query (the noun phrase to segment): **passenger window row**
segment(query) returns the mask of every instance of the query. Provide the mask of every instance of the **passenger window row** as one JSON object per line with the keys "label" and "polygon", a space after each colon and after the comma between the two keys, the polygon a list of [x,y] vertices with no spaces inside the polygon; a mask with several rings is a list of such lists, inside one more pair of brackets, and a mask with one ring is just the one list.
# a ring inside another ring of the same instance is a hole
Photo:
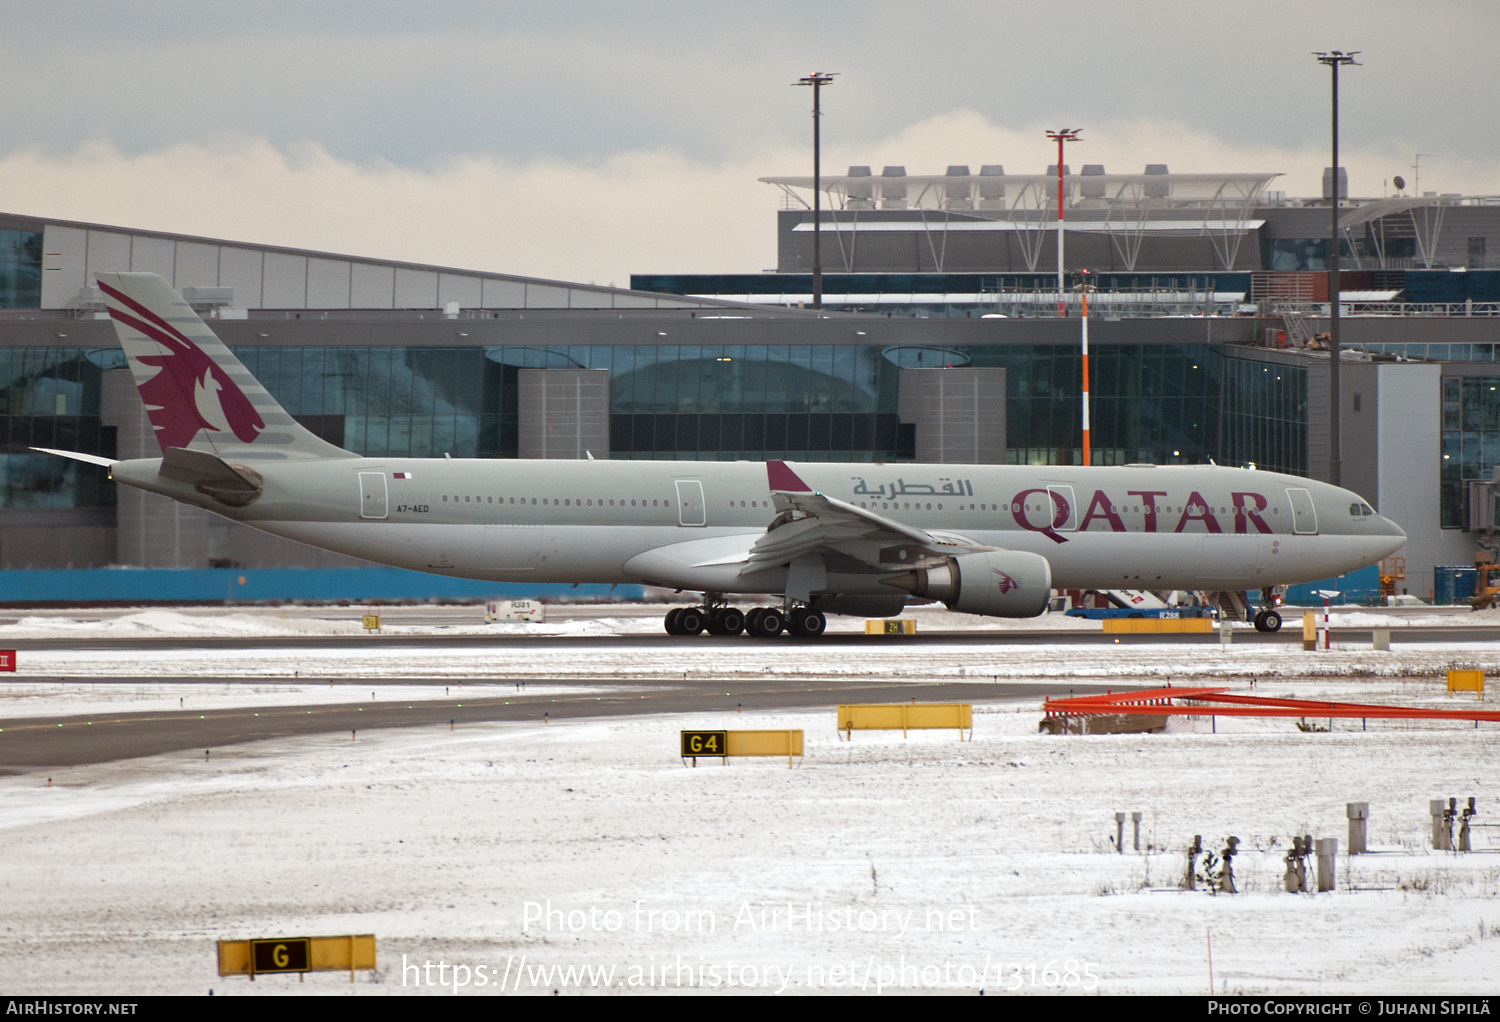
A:
{"label": "passenger window row", "polygon": [[441,502],[513,505],[535,505],[561,507],[631,507],[672,507],[672,500],[620,499],[546,498],[509,497],[454,495],[443,494],[440,498]]}

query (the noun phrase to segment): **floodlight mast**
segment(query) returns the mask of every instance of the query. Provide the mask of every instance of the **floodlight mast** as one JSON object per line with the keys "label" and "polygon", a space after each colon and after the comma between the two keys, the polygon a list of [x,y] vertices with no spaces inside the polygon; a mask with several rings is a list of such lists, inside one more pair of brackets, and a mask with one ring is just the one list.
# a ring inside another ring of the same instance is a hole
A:
{"label": "floodlight mast", "polygon": [[1064,210],[1065,203],[1064,170],[1064,142],[1080,140],[1078,129],[1064,129],[1046,132],[1048,138],[1057,141],[1058,151],[1057,166],[1058,186],[1057,209],[1057,244],[1058,262],[1057,281],[1058,303],[1058,318],[1065,318],[1066,312],[1064,282]]}
{"label": "floodlight mast", "polygon": [[821,222],[820,126],[820,92],[822,87],[830,83],[836,73],[815,72],[793,84],[797,86],[811,86],[813,91],[814,189],[813,254],[813,267],[812,304],[814,309],[821,309],[823,292],[820,242]]}
{"label": "floodlight mast", "polygon": [[1341,485],[1341,476],[1340,307],[1339,171],[1339,68],[1343,65],[1359,65],[1354,59],[1360,51],[1332,51],[1314,53],[1316,60],[1330,68],[1332,77],[1331,118],[1330,243],[1328,255],[1329,319],[1330,390],[1329,395],[1330,448],[1328,482],[1336,486]]}

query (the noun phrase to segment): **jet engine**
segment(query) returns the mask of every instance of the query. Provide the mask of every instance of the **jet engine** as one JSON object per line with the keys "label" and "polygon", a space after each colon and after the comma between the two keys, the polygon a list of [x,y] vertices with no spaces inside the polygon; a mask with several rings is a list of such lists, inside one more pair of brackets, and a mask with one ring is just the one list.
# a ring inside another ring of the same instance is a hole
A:
{"label": "jet engine", "polygon": [[942,601],[952,610],[965,613],[1012,618],[1032,617],[1040,614],[1047,608],[1051,587],[1050,565],[1042,555],[1019,551],[992,551],[950,557],[937,566],[919,569],[883,580],[884,584],[906,591],[914,595]]}

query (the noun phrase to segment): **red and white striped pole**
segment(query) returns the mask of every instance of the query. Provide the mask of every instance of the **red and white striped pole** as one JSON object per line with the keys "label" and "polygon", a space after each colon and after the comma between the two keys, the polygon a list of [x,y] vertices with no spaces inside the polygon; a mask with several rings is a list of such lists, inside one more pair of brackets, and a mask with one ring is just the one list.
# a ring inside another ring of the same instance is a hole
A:
{"label": "red and white striped pole", "polygon": [[1090,422],[1090,379],[1088,345],[1088,284],[1085,276],[1085,283],[1081,292],[1082,302],[1081,314],[1082,318],[1082,464],[1088,467],[1091,463]]}
{"label": "red and white striped pole", "polygon": [[1058,146],[1057,169],[1058,182],[1057,211],[1058,228],[1057,235],[1058,267],[1057,271],[1058,311],[1059,318],[1065,318],[1066,312],[1064,274],[1064,234],[1065,185],[1064,180],[1064,142],[1080,140],[1076,129],[1062,129],[1057,131],[1048,131],[1047,136],[1056,141]]}

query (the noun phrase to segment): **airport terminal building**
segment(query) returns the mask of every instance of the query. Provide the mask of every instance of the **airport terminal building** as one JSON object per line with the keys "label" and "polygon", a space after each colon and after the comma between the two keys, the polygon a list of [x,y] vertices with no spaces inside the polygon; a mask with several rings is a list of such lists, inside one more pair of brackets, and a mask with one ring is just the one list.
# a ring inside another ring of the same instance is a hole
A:
{"label": "airport terminal building", "polygon": [[[1081,459],[1078,293],[1059,320],[1055,279],[1055,176],[1050,210],[1038,181],[954,167],[932,178],[860,174],[828,179],[823,244],[827,308],[810,309],[810,211],[778,210],[779,272],[741,275],[638,274],[626,290],[0,213],[0,577],[117,566],[241,573],[290,568],[351,572],[362,565],[108,482],[102,470],[31,451],[50,446],[121,458],[156,456],[154,440],[93,280],[99,270],[151,270],[170,280],[289,412],[317,435],[359,454],[501,458],[613,458],[1075,464]],[[1219,463],[1325,477],[1328,463],[1327,354],[1313,341],[1327,319],[1327,200],[1289,200],[1266,189],[1273,175],[1105,175],[1088,169],[1067,181],[1069,288],[1089,279],[1094,463]],[[1447,196],[1344,201],[1340,221],[1350,268],[1342,294],[1344,482],[1408,531],[1405,589],[1426,598],[1436,566],[1471,564],[1494,526],[1492,472],[1500,460],[1500,271],[1488,270],[1488,253],[1500,252],[1500,201]],[[771,179],[784,198],[806,197],[810,179]]]}

